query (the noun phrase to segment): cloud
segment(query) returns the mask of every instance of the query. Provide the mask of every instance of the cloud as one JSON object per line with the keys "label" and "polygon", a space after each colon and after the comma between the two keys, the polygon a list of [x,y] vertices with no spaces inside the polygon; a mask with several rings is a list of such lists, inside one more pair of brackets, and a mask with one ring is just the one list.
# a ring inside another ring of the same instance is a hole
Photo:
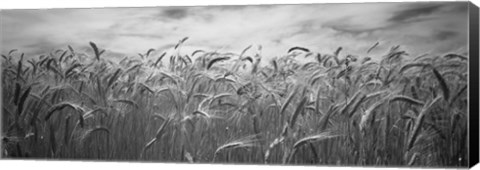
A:
{"label": "cloud", "polygon": [[159,17],[163,18],[164,17],[171,19],[182,19],[186,17],[187,17],[188,13],[186,9],[180,8],[170,8],[172,9],[168,9],[161,11],[161,13]]}
{"label": "cloud", "polygon": [[2,23],[2,54],[12,49],[18,49],[32,55],[48,52],[54,48],[64,48],[68,45],[88,48],[88,42],[92,41],[102,48],[110,50],[114,54],[134,55],[154,47],[158,51],[167,50],[184,37],[189,37],[183,49],[186,55],[197,49],[239,52],[249,45],[263,45],[262,54],[267,58],[284,55],[291,46],[303,46],[322,53],[331,53],[341,45],[347,53],[366,55],[367,49],[377,42],[381,43],[372,54],[379,55],[387,51],[391,46],[400,45],[411,53],[436,53],[465,48],[467,44],[467,15],[465,2],[456,2],[452,3],[370,3],[348,4],[312,4],[294,5],[218,6],[125,8],[76,9],[31,10],[9,10],[1,11]]}
{"label": "cloud", "polygon": [[457,36],[458,33],[451,31],[440,31],[434,34],[435,39],[442,41],[444,40],[448,40],[454,38],[456,36]]}
{"label": "cloud", "polygon": [[389,21],[396,22],[401,22],[399,23],[411,21],[412,19],[416,19],[422,16],[429,15],[433,13],[438,11],[442,6],[443,5],[435,4],[413,4],[409,6],[413,7],[411,8],[396,12],[394,16],[389,19]]}
{"label": "cloud", "polygon": [[163,36],[159,35],[151,34],[131,33],[121,33],[117,35],[119,36],[134,37],[144,38],[151,39],[163,39]]}

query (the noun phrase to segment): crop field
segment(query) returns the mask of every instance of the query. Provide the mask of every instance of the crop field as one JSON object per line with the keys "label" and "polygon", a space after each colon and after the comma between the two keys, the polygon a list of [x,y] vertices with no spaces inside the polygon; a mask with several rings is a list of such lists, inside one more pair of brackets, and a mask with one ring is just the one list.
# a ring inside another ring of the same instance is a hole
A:
{"label": "crop field", "polygon": [[[267,61],[261,55],[262,46],[248,46],[243,51],[225,52],[197,50],[189,55],[181,51],[182,47],[188,45],[188,38],[183,38],[173,47],[162,51],[153,49],[117,60],[109,59],[101,45],[90,41],[88,50],[77,50],[69,45],[41,56],[25,56],[19,49],[2,55],[2,142],[1,154],[3,158],[16,159],[91,160],[120,161],[249,164],[292,164],[313,165],[465,167],[468,163],[468,69],[468,55],[451,53],[440,56],[412,56],[398,46],[393,47],[381,56],[360,56],[344,53],[341,47],[331,51],[316,52],[303,47],[292,47],[283,55]],[[377,50],[372,46],[368,51]]]}

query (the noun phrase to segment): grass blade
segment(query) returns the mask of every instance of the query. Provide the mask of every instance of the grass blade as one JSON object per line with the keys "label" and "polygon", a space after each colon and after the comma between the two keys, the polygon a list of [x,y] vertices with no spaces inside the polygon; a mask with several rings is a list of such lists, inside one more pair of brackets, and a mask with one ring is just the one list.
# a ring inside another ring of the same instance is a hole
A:
{"label": "grass blade", "polygon": [[441,89],[442,89],[443,95],[445,100],[447,101],[449,100],[450,92],[450,91],[447,84],[445,80],[438,71],[434,68],[433,67],[433,72],[438,81],[439,81]]}

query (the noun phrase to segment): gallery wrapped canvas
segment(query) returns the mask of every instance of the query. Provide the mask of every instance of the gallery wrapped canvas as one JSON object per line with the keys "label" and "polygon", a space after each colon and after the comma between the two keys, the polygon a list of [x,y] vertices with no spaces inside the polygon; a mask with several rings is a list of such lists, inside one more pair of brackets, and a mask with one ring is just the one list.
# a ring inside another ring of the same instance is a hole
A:
{"label": "gallery wrapped canvas", "polygon": [[12,9],[0,11],[2,32],[1,95],[1,159],[91,161],[235,164],[382,167],[431,167],[466,168],[478,163],[478,7],[469,2],[379,2],[375,3],[342,3],[271,5],[221,5],[169,7],[50,9]]}

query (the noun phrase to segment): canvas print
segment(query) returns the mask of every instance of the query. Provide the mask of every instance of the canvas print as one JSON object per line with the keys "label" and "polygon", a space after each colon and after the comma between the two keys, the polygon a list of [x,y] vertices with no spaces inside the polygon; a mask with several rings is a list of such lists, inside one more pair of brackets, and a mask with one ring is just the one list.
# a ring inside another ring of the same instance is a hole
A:
{"label": "canvas print", "polygon": [[1,37],[1,97],[1,157],[7,159],[154,162],[231,164],[303,165],[326,166],[437,167],[468,167],[470,146],[468,132],[469,110],[469,2],[413,2],[381,3],[366,3],[273,5],[197,6],[168,7],[1,10]]}

